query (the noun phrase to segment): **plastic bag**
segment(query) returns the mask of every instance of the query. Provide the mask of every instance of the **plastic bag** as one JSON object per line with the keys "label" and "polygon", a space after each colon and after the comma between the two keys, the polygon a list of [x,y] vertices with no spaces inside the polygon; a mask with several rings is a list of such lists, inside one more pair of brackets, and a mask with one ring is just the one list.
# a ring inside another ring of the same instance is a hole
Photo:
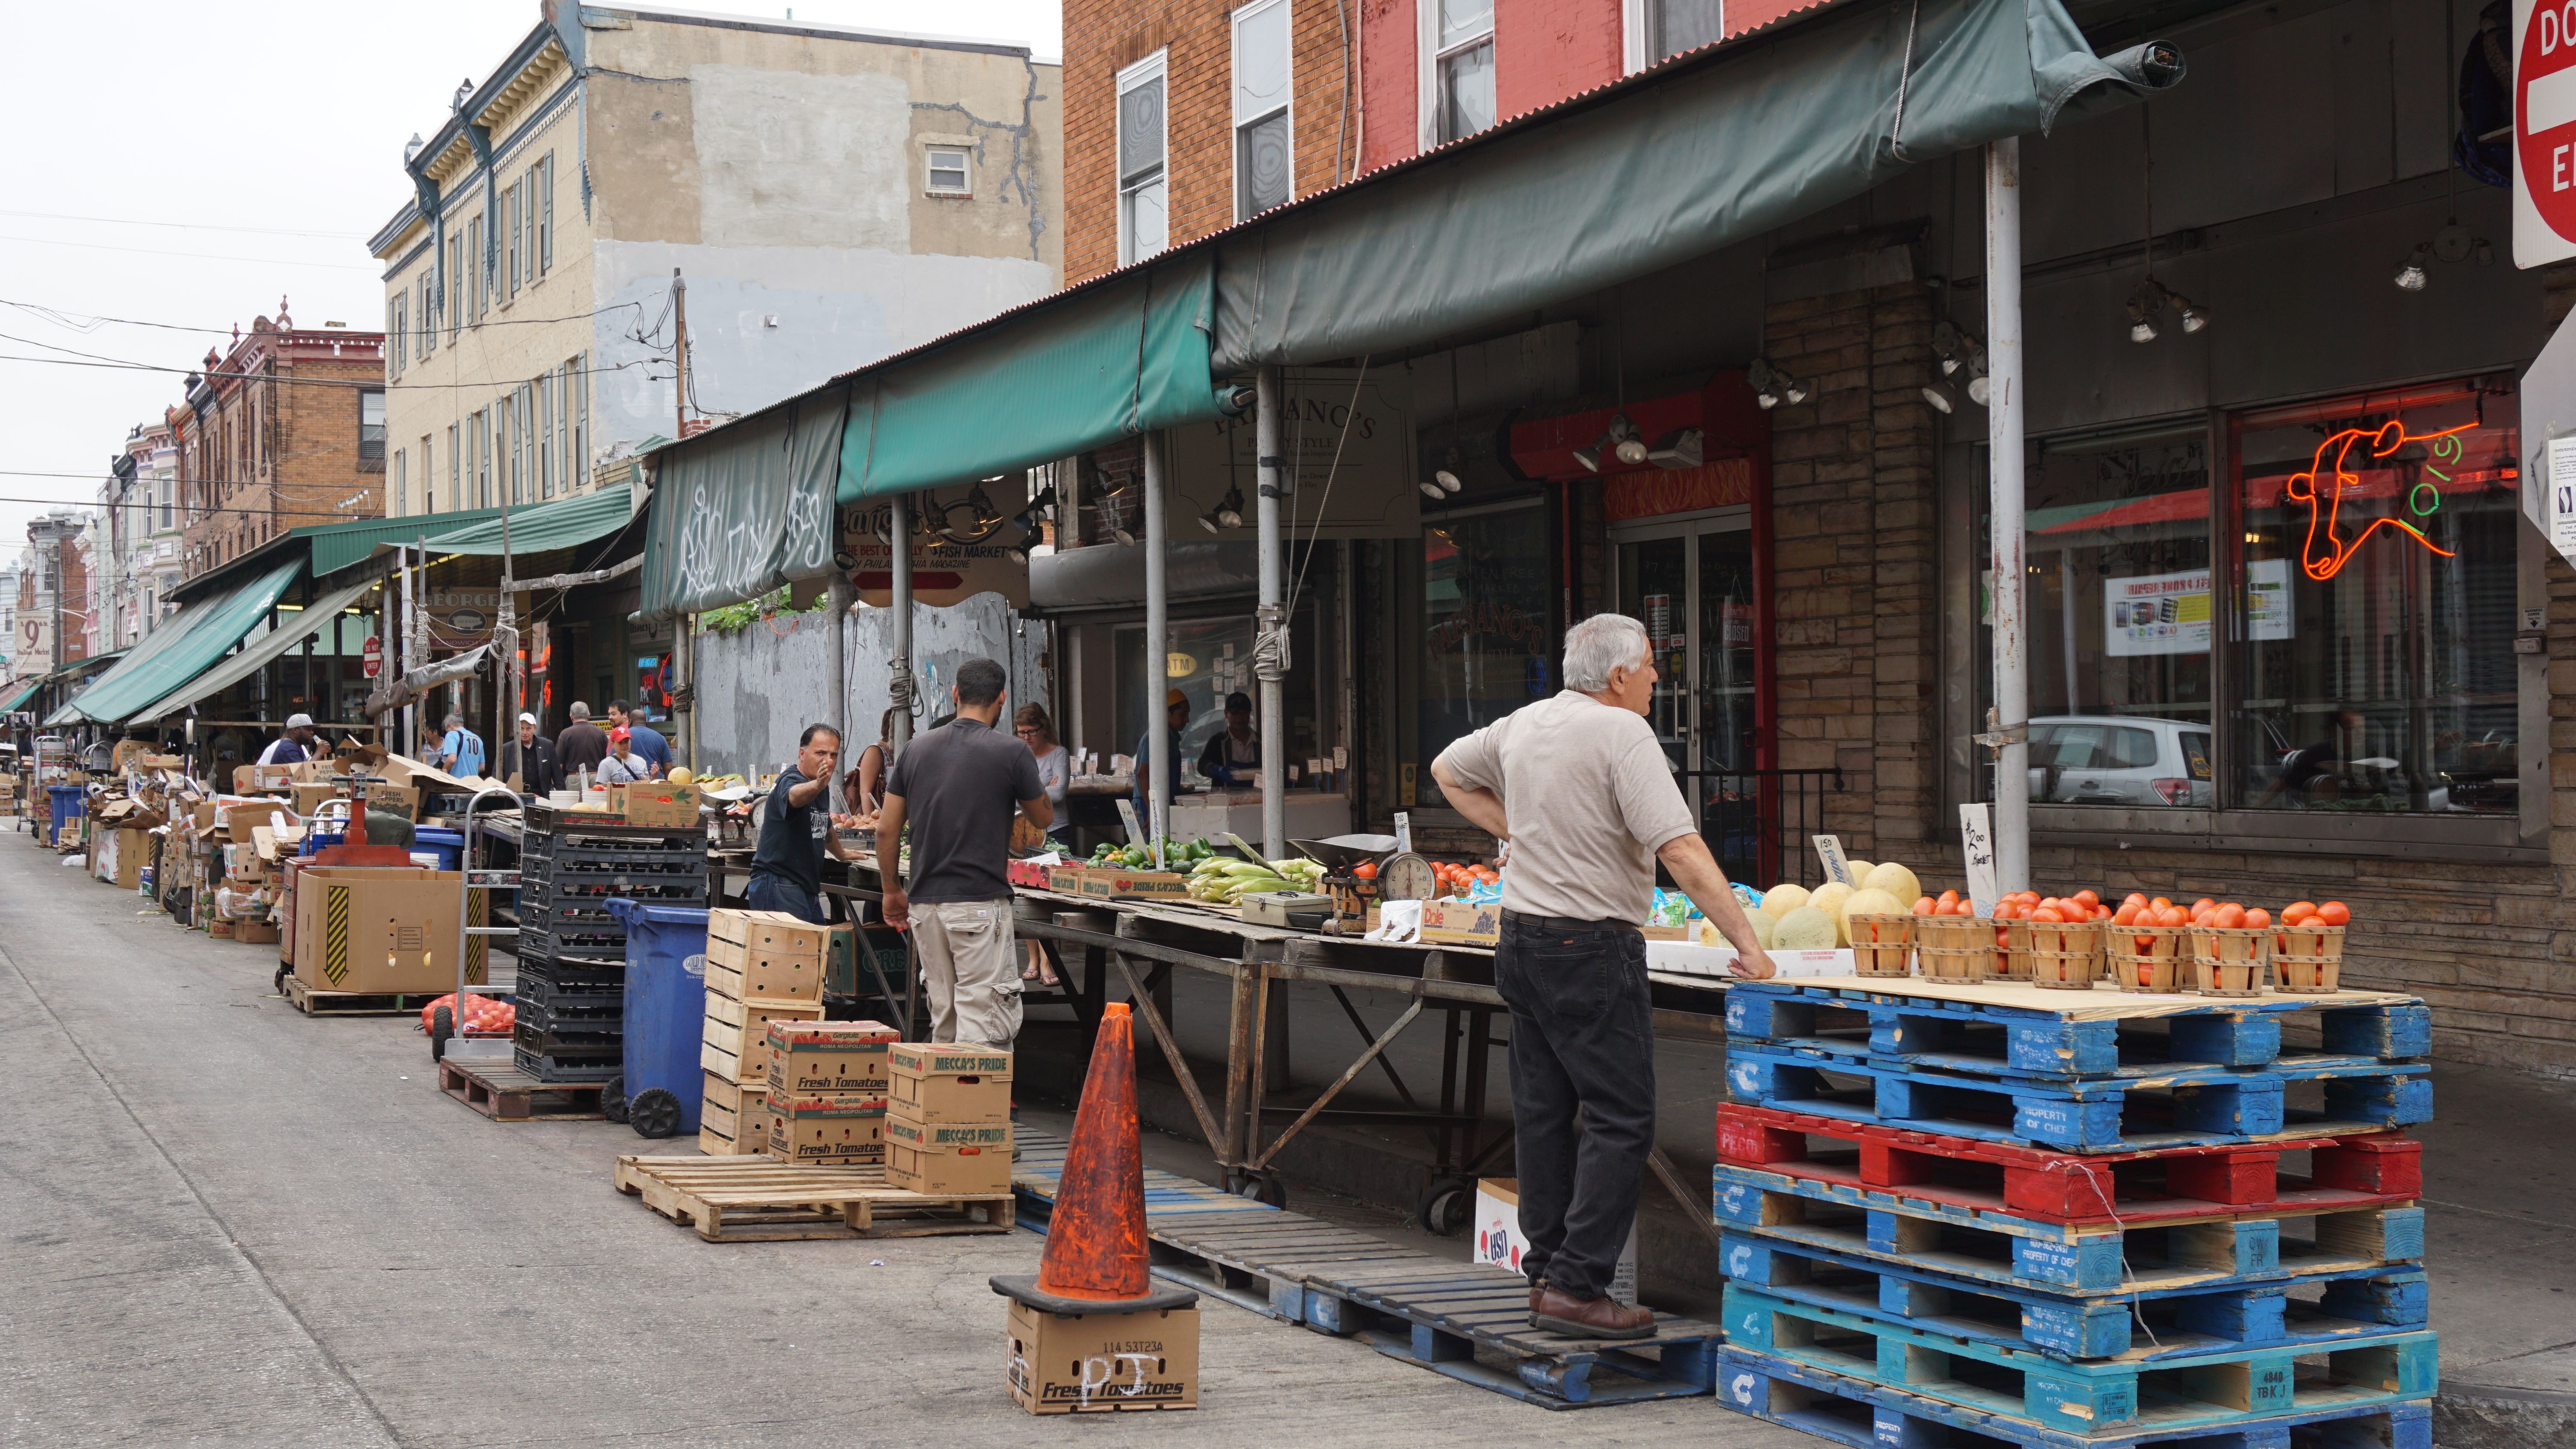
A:
{"label": "plastic bag", "polygon": [[[514,1005],[469,993],[461,1033],[466,1036],[511,1036],[516,1022]],[[435,1015],[439,1010],[451,1008],[456,998],[453,992],[435,999],[422,1009],[421,1028],[424,1032],[431,1030]]]}

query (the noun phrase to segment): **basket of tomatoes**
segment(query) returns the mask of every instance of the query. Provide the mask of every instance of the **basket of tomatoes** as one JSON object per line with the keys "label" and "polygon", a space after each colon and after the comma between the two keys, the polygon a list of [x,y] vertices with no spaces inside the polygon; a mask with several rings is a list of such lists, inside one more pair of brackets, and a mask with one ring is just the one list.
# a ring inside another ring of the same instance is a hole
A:
{"label": "basket of tomatoes", "polygon": [[2149,897],[2133,892],[2115,909],[2106,938],[2105,953],[2113,979],[2124,992],[2181,993],[2190,964],[2191,912],[2164,897]]}
{"label": "basket of tomatoes", "polygon": [[2279,914],[2278,928],[2271,933],[2276,991],[2298,994],[2330,994],[2339,990],[2340,963],[2350,912],[2344,903],[2332,900],[2319,904],[2302,900],[2289,905]]}
{"label": "basket of tomatoes", "polygon": [[2097,893],[2087,889],[2066,897],[2044,897],[2032,891],[2013,892],[1998,901],[1993,915],[1997,925],[2000,972],[2004,979],[2055,989],[2089,989],[2101,966],[2101,924],[2112,914],[2102,906]]}
{"label": "basket of tomatoes", "polygon": [[1968,983],[1984,982],[1998,974],[1997,935],[1993,922],[1977,916],[1972,902],[1961,899],[1955,891],[1945,891],[1938,900],[1917,900],[1914,910],[1913,937],[1920,975],[1928,979]]}
{"label": "basket of tomatoes", "polygon": [[2247,997],[2258,995],[2264,990],[2271,953],[2271,917],[2269,911],[2203,897],[2188,907],[2193,989],[2206,996]]}
{"label": "basket of tomatoes", "polygon": [[1916,915],[1905,913],[1856,912],[1845,915],[1853,954],[1854,974],[1866,977],[1894,978],[1911,976]]}

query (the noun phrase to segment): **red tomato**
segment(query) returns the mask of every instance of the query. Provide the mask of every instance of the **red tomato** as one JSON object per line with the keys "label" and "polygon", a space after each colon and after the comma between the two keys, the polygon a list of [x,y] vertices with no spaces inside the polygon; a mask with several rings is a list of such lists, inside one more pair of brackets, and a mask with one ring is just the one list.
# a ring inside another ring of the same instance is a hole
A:
{"label": "red tomato", "polygon": [[2250,929],[2264,929],[2273,925],[2273,919],[2267,910],[2258,907],[2245,910],[2243,914],[2243,925]]}
{"label": "red tomato", "polygon": [[2218,903],[2213,898],[2202,897],[2191,903],[2190,910],[2196,913],[2214,909]]}
{"label": "red tomato", "polygon": [[2032,912],[2030,919],[2036,922],[2056,924],[2064,922],[2065,918],[2059,910],[2047,904],[2044,904]]}
{"label": "red tomato", "polygon": [[2131,904],[2142,906],[2150,904],[2149,898],[2141,892],[2131,892],[2124,897],[2122,904],[2127,905]]}
{"label": "red tomato", "polygon": [[1911,914],[1920,915],[1931,915],[1937,913],[1936,902],[1929,896],[1921,896],[1914,904],[1911,910]]}
{"label": "red tomato", "polygon": [[2148,901],[2150,905],[2160,912],[2174,904],[2168,897],[2157,896]]}
{"label": "red tomato", "polygon": [[2281,911],[2280,920],[2285,925],[2295,926],[2315,915],[2317,911],[2316,905],[2310,901],[2300,900],[2292,903]]}
{"label": "red tomato", "polygon": [[2077,891],[2071,899],[2076,902],[2080,903],[2089,909],[2101,903],[2101,897],[2093,890],[2089,888]]}
{"label": "red tomato", "polygon": [[2211,915],[2210,924],[2220,929],[2241,929],[2249,924],[2248,914],[2240,905],[2230,903],[2219,906]]}
{"label": "red tomato", "polygon": [[2339,901],[2330,900],[2320,905],[2317,911],[2317,919],[2326,926],[2347,926],[2352,916],[2347,906]]}

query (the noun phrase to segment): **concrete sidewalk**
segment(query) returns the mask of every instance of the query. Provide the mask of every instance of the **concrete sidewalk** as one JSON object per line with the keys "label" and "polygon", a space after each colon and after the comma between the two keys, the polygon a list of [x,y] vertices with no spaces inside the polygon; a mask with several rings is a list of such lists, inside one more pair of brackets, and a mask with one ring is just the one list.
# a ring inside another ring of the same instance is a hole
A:
{"label": "concrete sidewalk", "polygon": [[1002,1306],[986,1276],[1034,1270],[1037,1236],[715,1245],[611,1188],[612,1156],[657,1146],[607,1123],[496,1125],[436,1092],[426,1041],[406,1018],[305,1019],[271,994],[272,951],[183,933],[137,898],[90,881],[14,835],[0,834],[0,1071],[14,1102],[0,1133],[8,1292],[0,1293],[0,1441],[17,1445],[784,1445],[912,1439],[971,1449],[1072,1432],[1103,1444],[1486,1445],[1538,1437],[1563,1445],[1662,1442],[1775,1449],[1816,1442],[1694,1399],[1552,1414],[1218,1302],[1206,1304],[1200,1411],[1088,1418],[1080,1427],[1032,1424],[1002,1389]]}

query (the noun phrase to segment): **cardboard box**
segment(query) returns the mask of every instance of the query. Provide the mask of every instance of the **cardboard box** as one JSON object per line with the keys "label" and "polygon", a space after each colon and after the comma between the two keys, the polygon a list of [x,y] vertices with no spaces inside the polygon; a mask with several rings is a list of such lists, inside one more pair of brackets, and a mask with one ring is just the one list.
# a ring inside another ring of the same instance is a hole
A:
{"label": "cardboard box", "polygon": [[1011,1192],[1012,1128],[1009,1124],[967,1124],[928,1122],[889,1113],[883,1120],[886,1176],[891,1186],[928,1194],[987,1195]]}
{"label": "cardboard box", "polygon": [[885,1119],[882,1099],[820,1096],[770,1099],[767,1154],[789,1162],[829,1165],[882,1165],[886,1163]]}
{"label": "cardboard box", "polygon": [[1047,872],[1046,888],[1064,894],[1081,895],[1087,868],[1079,863],[1066,863],[1051,867]]}
{"label": "cardboard box", "polygon": [[638,783],[610,785],[608,807],[612,814],[622,815],[628,824],[640,826],[686,826],[698,823],[703,802],[702,790],[696,785],[672,785],[664,780]]}
{"label": "cardboard box", "polygon": [[884,1100],[890,1091],[889,1050],[899,1033],[875,1021],[839,1022],[772,1020],[767,1030],[766,1082],[776,1096],[856,1095]]}
{"label": "cardboard box", "polygon": [[1060,866],[1032,859],[1012,859],[1006,862],[1006,879],[1011,886],[1038,889],[1050,889],[1051,872]]}
{"label": "cardboard box", "polygon": [[770,1028],[773,1022],[799,1023],[820,1020],[824,1009],[819,1003],[766,1001],[744,1002],[710,992],[705,997],[701,1063],[703,1071],[743,1084],[766,1083],[770,1075]]}
{"label": "cardboard box", "polygon": [[1479,903],[1453,899],[1424,901],[1419,940],[1490,946],[1498,945],[1499,939],[1501,908],[1498,902]]}
{"label": "cardboard box", "polygon": [[274,944],[281,938],[278,927],[271,922],[241,921],[232,924],[233,938],[239,942],[255,944]]}
{"label": "cardboard box", "polygon": [[701,1150],[711,1156],[755,1155],[764,1151],[770,1131],[765,1091],[760,1087],[742,1085],[712,1072],[705,1073],[699,1142]]}
{"label": "cardboard box", "polygon": [[[295,881],[294,973],[312,989],[346,992],[401,993],[454,990],[461,873],[399,867],[306,866]],[[467,943],[467,983],[487,981],[488,937],[470,937]],[[489,893],[472,892],[473,924],[482,925]]]}
{"label": "cardboard box", "polygon": [[1186,897],[1189,876],[1173,872],[1112,870],[1084,868],[1079,893],[1089,897],[1111,898],[1126,897]]}
{"label": "cardboard box", "polygon": [[[1524,1242],[1518,1222],[1517,1179],[1479,1179],[1473,1222],[1474,1228],[1471,1261],[1502,1266],[1520,1273]],[[1608,1294],[1622,1304],[1634,1307],[1637,1299],[1637,1231],[1633,1224],[1614,1271]]]}
{"label": "cardboard box", "polygon": [[1011,1052],[972,1044],[899,1043],[889,1050],[888,1064],[890,1076],[889,1108],[915,1121],[954,1124],[1008,1123],[1013,1077]]}
{"label": "cardboard box", "polygon": [[709,992],[744,1001],[767,1000],[820,1003],[825,977],[825,965],[834,931],[855,937],[853,925],[816,926],[784,913],[720,910],[709,913],[706,983]]}
{"label": "cardboard box", "polygon": [[374,781],[365,786],[365,801],[368,809],[401,816],[415,821],[420,818],[421,792],[416,786]]}
{"label": "cardboard box", "polygon": [[1179,1409],[1197,1408],[1200,1309],[1194,1307],[1125,1314],[1055,1315],[1011,1300],[1007,1326],[1006,1379],[1014,1400],[1032,1414]]}

